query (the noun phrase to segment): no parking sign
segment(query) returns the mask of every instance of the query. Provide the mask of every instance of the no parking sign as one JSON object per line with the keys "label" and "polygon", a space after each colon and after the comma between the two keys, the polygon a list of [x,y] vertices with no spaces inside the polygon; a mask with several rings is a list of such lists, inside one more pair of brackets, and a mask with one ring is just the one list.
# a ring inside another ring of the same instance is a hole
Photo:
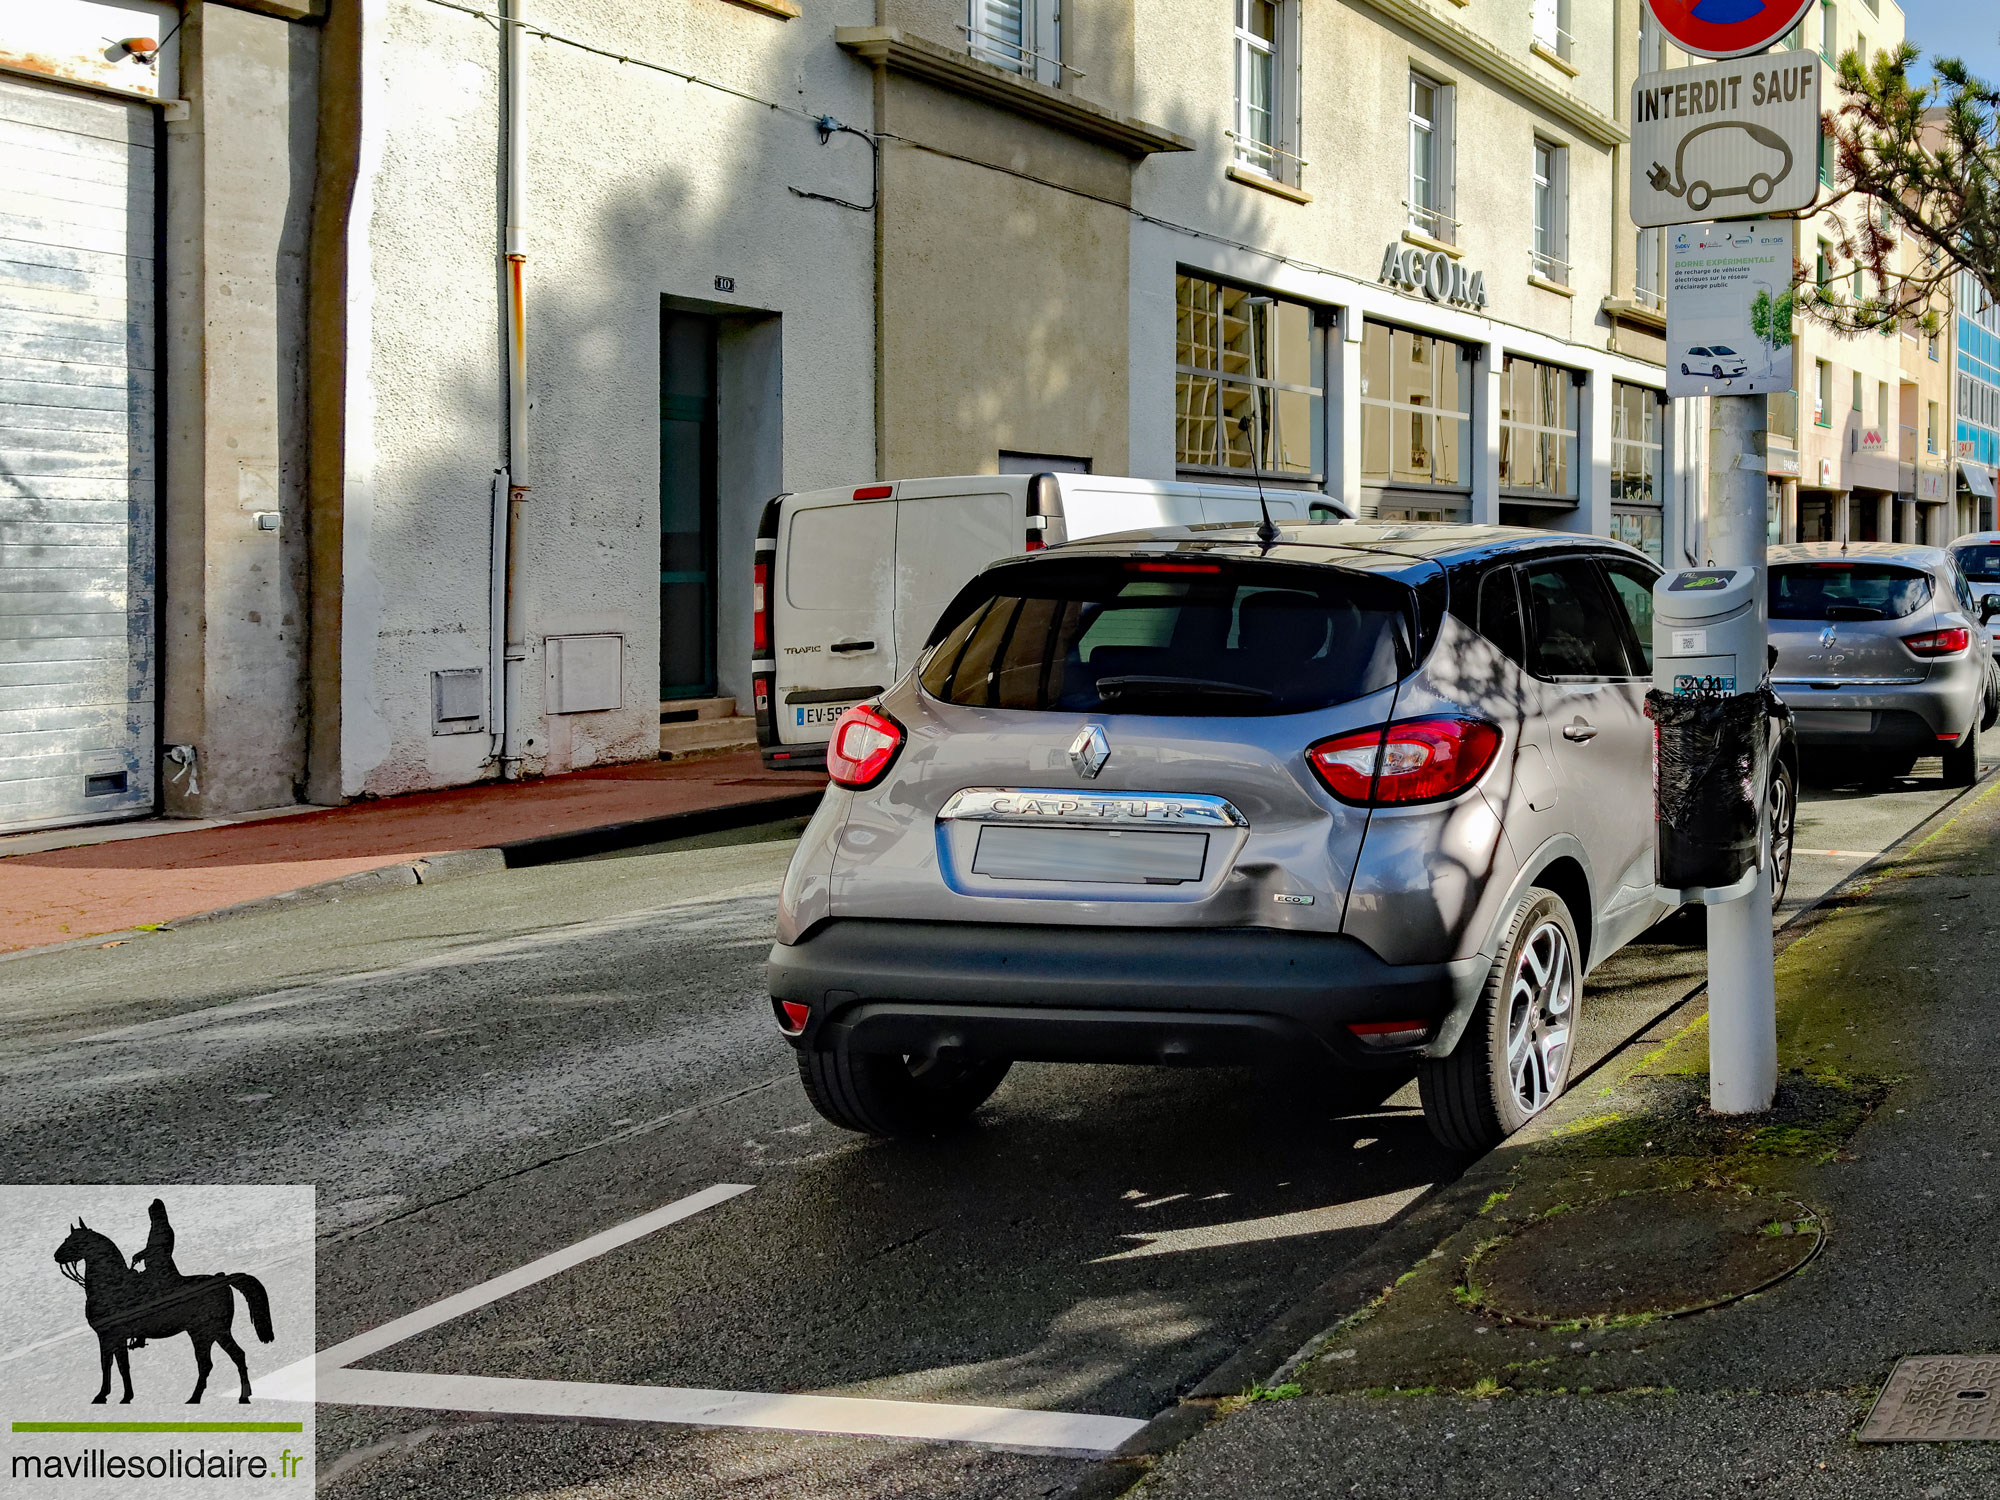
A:
{"label": "no parking sign", "polygon": [[1760,52],[1777,42],[1802,19],[1815,0],[1647,0],[1652,11],[1667,38],[1689,53],[1716,59],[1730,59]]}

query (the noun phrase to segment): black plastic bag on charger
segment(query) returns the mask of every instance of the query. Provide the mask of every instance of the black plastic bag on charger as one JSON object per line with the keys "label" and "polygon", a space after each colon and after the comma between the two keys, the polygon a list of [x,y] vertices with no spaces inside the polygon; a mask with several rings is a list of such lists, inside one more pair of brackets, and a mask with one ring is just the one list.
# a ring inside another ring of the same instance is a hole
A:
{"label": "black plastic bag on charger", "polygon": [[1754,692],[1724,696],[1680,696],[1656,690],[1648,692],[1645,711],[1655,724],[1656,875],[1660,885],[1677,890],[1730,887],[1758,864],[1763,791],[1769,778],[1770,719],[1787,711],[1767,687]]}

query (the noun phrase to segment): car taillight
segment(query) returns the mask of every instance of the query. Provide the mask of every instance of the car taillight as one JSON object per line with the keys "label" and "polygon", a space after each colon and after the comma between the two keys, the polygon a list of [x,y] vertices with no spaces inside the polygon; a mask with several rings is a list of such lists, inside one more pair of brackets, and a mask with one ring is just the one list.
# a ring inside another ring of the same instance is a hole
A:
{"label": "car taillight", "polygon": [[761,557],[754,562],[753,570],[753,656],[761,658],[771,655],[769,599],[770,563],[767,558]]}
{"label": "car taillight", "polygon": [[1970,634],[1968,629],[1954,627],[1902,638],[1905,645],[1913,654],[1921,658],[1936,658],[1954,655],[1969,650]]}
{"label": "car taillight", "polygon": [[828,746],[826,761],[829,777],[835,784],[852,789],[865,789],[879,780],[892,762],[904,739],[902,727],[870,705],[862,704],[849,709],[836,721]]}
{"label": "car taillight", "polygon": [[1448,798],[1465,790],[1485,772],[1500,747],[1501,735],[1498,727],[1484,721],[1444,717],[1413,720],[1341,735],[1309,747],[1306,760],[1327,789],[1343,801],[1361,805],[1409,804]]}

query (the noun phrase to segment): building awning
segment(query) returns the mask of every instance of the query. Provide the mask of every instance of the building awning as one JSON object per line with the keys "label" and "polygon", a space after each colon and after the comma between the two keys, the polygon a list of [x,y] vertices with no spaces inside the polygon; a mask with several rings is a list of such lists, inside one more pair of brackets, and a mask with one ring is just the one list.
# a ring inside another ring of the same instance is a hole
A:
{"label": "building awning", "polygon": [[1993,467],[1970,461],[1960,460],[1958,465],[1963,483],[1976,496],[1983,499],[1993,499],[1996,493],[1995,472]]}

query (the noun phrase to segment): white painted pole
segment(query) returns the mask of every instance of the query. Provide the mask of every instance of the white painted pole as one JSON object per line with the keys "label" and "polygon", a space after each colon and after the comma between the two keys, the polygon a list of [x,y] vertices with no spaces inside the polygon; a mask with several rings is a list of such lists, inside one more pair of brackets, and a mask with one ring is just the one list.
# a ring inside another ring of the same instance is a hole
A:
{"label": "white painted pole", "polygon": [[[1777,1076],[1771,871],[1768,860],[1750,894],[1708,909],[1710,1069],[1710,1105],[1719,1114],[1751,1114],[1769,1109],[1774,1102]],[[1715,567],[1765,567],[1767,550],[1766,396],[1714,397],[1709,462],[1708,544]],[[1760,632],[1757,661],[1738,663],[1739,689],[1761,682],[1768,628]],[[1764,817],[1765,788],[1756,791]],[[1768,607],[1759,599],[1760,618]]]}

